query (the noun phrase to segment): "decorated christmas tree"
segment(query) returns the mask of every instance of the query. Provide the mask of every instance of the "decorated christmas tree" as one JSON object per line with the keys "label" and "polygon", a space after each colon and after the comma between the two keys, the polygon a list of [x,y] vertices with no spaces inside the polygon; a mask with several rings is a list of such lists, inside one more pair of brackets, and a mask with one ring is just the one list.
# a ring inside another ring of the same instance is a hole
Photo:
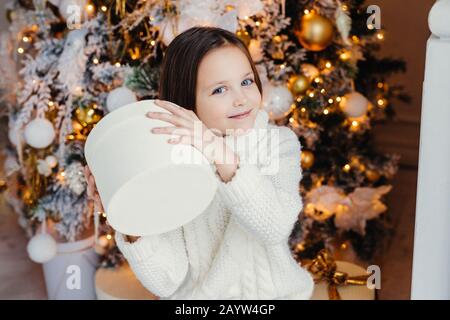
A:
{"label": "decorated christmas tree", "polygon": [[[103,266],[118,266],[124,261],[113,240],[113,231],[106,221],[106,213],[96,214],[86,194],[83,147],[89,132],[104,115],[128,103],[139,100],[157,98],[160,65],[166,48],[177,34],[197,25],[217,26],[236,33],[247,46],[257,67],[264,86],[263,104],[273,123],[291,127],[301,140],[303,176],[299,189],[304,199],[304,207],[290,239],[292,252],[298,260],[315,256],[319,250],[350,242],[360,257],[370,259],[390,230],[389,220],[383,198],[391,189],[389,181],[396,174],[398,157],[377,152],[371,134],[372,125],[393,116],[395,99],[407,99],[400,87],[388,83],[388,77],[393,73],[405,70],[404,62],[395,59],[381,58],[376,55],[386,34],[375,22],[368,23],[371,14],[362,0],[185,0],[181,1],[157,0],[15,0],[7,3],[7,18],[11,27],[1,36],[2,108],[8,116],[10,145],[5,149],[5,195],[19,216],[20,223],[32,238],[42,226],[50,227],[62,241],[75,241],[90,232],[95,232],[96,250],[102,257]],[[50,256],[36,259],[42,261],[48,260]]]}

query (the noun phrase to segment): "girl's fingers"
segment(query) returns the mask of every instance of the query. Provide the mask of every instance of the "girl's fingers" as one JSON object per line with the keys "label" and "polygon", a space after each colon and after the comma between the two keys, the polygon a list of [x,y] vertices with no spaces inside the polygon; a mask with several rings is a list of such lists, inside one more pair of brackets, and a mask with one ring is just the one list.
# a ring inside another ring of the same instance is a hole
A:
{"label": "girl's fingers", "polygon": [[148,114],[147,112],[147,117],[154,119],[157,119],[163,121],[168,122],[176,126],[181,127],[192,128],[193,124],[192,120],[188,119],[182,117],[167,113],[159,112],[149,112]]}
{"label": "girl's fingers", "polygon": [[160,127],[154,128],[150,131],[153,133],[158,134],[164,134],[183,135],[192,135],[192,130],[187,129],[185,128],[181,128],[173,126],[168,126],[170,127]]}

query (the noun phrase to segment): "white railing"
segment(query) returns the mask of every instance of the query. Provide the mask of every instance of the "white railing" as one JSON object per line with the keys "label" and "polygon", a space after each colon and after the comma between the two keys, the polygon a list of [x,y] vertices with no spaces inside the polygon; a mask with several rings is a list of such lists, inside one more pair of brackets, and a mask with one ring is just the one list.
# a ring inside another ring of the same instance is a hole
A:
{"label": "white railing", "polygon": [[434,5],[429,14],[429,26],[432,33],[427,43],[427,48],[421,119],[420,148],[416,211],[411,299],[450,299],[450,0],[438,0]]}

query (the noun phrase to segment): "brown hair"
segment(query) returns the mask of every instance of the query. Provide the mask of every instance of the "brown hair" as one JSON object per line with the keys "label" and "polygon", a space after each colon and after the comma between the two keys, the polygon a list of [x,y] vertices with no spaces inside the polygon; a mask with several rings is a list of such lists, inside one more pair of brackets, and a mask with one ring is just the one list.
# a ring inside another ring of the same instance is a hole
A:
{"label": "brown hair", "polygon": [[255,82],[262,97],[262,87],[260,79],[254,63],[248,50],[245,44],[233,33],[223,29],[214,27],[193,27],[180,34],[172,40],[166,51],[161,70],[159,86],[159,99],[172,102],[195,112],[196,100],[196,92],[197,76],[200,63],[204,56],[211,50],[228,45],[236,46],[245,54],[249,61],[254,74]]}

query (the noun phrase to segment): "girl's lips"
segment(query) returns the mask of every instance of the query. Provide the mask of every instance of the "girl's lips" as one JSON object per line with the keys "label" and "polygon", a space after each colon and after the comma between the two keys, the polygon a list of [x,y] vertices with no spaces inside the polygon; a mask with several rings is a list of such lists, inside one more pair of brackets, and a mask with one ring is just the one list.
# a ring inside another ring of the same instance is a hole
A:
{"label": "girl's lips", "polygon": [[244,113],[239,114],[234,116],[230,116],[229,118],[234,119],[241,119],[245,118],[250,114],[252,110],[250,110]]}

